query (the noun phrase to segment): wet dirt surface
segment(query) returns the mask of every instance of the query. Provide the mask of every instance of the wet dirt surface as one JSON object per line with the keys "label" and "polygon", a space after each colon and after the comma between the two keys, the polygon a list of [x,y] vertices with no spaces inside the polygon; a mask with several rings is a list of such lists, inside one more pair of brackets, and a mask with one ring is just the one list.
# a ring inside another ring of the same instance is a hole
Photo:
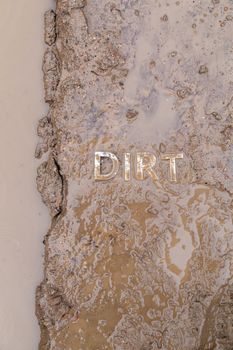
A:
{"label": "wet dirt surface", "polygon": [[[56,13],[46,13],[46,35],[48,46],[44,61],[45,100],[50,103],[50,112],[40,131],[41,140],[38,155],[49,150],[48,162],[42,164],[38,171],[38,188],[51,213],[52,225],[45,239],[45,277],[37,292],[37,313],[42,330],[40,349],[99,350],[107,349],[126,350],[231,350],[233,346],[232,329],[233,312],[232,259],[232,121],[233,117],[232,94],[232,34],[233,5],[231,1],[119,1],[100,1],[58,0]],[[133,172],[129,182],[124,180],[122,159],[124,152],[131,152],[133,163],[137,152],[153,152],[159,161],[155,165],[158,180],[147,177],[142,181],[136,180]],[[94,154],[97,150],[113,152],[121,161],[120,170],[114,179],[107,181],[94,181]],[[169,180],[169,163],[161,159],[165,153],[182,153],[185,157],[177,162],[177,183]]]}

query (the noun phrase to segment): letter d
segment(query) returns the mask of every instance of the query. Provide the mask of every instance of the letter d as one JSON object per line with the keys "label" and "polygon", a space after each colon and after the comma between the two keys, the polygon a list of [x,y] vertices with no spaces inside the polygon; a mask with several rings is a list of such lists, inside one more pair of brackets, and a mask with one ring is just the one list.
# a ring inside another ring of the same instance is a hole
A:
{"label": "letter d", "polygon": [[[116,176],[117,173],[119,169],[119,163],[118,159],[113,153],[107,152],[95,152],[95,157],[94,172],[94,176],[95,180],[107,180],[111,179]],[[101,158],[107,158],[111,159],[112,163],[112,171],[106,174],[101,174]]]}

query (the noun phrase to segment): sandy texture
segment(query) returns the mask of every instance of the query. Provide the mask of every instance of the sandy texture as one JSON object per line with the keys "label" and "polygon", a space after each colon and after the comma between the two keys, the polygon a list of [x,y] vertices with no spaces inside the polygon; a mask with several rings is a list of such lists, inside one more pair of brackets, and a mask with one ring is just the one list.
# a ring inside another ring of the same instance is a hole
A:
{"label": "sandy texture", "polygon": [[[233,350],[232,207],[233,180],[232,175],[233,103],[232,88],[233,63],[232,59],[233,3],[229,0],[186,1],[126,0],[57,0],[56,15],[52,10],[45,14],[45,39],[47,46],[43,66],[45,89],[45,100],[50,106],[49,115],[40,121],[38,131],[41,140],[36,151],[37,157],[47,158],[38,169],[38,189],[51,213],[52,223],[45,240],[45,265],[44,280],[38,288],[36,302],[41,331],[40,350]],[[156,170],[159,180],[138,181],[133,176],[129,182],[124,182],[122,165],[119,173],[112,181],[94,182],[94,151],[112,151],[122,160],[124,152],[148,151],[157,155]],[[184,159],[177,162],[178,183],[169,182],[169,162],[161,160],[163,153],[184,152]]]}

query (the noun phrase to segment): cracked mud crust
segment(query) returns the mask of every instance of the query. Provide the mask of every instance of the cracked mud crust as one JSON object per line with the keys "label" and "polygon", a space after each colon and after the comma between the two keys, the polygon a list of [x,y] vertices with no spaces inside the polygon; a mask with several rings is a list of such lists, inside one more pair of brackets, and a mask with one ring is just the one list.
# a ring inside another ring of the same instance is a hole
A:
{"label": "cracked mud crust", "polygon": [[[49,113],[39,121],[38,132],[40,138],[35,155],[43,160],[38,169],[37,187],[51,214],[51,226],[44,240],[45,247],[44,278],[36,293],[36,312],[41,329],[39,350],[233,350],[233,263],[232,256],[233,232],[232,221],[233,199],[233,164],[232,160],[233,122],[233,63],[232,58],[233,4],[232,0],[180,1],[134,0],[56,0],[56,11],[50,10],[45,13],[45,42],[47,46],[43,62],[45,100],[49,105]],[[158,155],[162,153],[184,153],[184,159],[177,163],[178,183],[169,182],[167,161],[155,166],[160,181],[153,181],[149,177],[142,181],[124,182],[121,171],[112,181],[94,182],[94,151],[111,151],[121,159],[124,152],[148,151]]]}

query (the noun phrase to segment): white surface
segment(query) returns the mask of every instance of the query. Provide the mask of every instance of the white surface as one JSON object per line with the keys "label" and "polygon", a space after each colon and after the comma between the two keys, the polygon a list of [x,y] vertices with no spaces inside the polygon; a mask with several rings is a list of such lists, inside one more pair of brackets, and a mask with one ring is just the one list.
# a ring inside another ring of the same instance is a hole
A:
{"label": "white surface", "polygon": [[38,348],[39,336],[39,329],[35,314],[35,289],[42,279],[42,239],[49,226],[48,212],[42,203],[35,184],[37,162],[33,158],[37,141],[36,130],[38,119],[46,114],[47,108],[43,100],[43,88],[41,66],[44,49],[43,44],[43,13],[55,3],[51,0],[23,0],[17,1],[9,0],[5,1],[0,0],[0,41],[1,45],[0,66],[0,173],[0,350],[33,350]]}

